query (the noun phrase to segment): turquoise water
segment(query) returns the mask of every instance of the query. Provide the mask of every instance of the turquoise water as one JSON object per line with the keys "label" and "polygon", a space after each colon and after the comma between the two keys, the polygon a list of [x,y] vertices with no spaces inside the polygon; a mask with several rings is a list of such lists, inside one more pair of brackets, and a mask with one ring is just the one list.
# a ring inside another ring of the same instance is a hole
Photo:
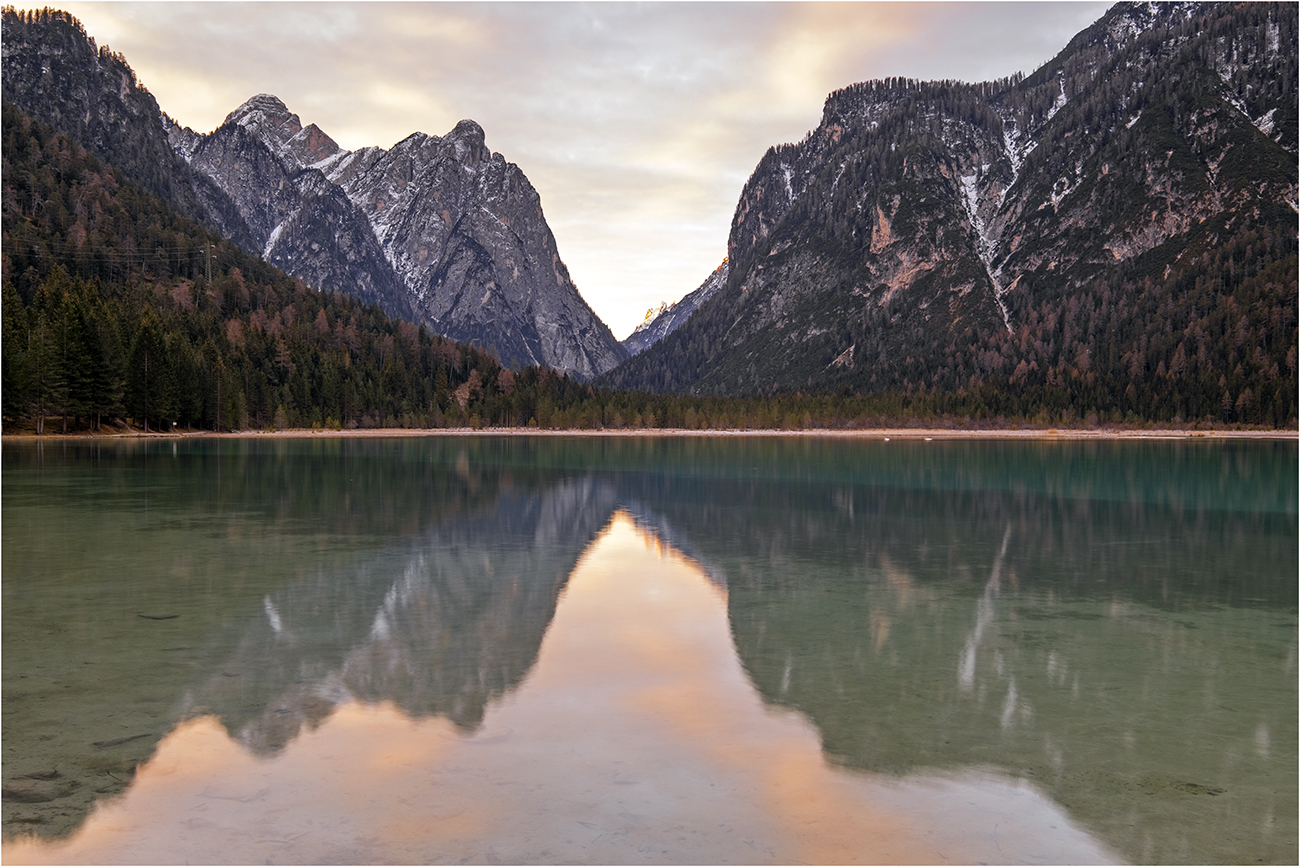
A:
{"label": "turquoise water", "polygon": [[205,439],[3,445],[3,808],[7,862],[589,861],[607,863],[978,862],[1294,863],[1297,859],[1297,449],[1295,441],[954,441],[745,438],[434,437],[381,439]]}

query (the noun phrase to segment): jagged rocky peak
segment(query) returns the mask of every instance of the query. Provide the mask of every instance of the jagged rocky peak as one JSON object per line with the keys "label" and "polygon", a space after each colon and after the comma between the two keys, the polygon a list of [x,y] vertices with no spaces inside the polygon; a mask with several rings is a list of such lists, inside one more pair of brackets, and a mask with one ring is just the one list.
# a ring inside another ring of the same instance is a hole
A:
{"label": "jagged rocky peak", "polygon": [[346,153],[337,143],[313,123],[304,128],[298,115],[292,112],[279,98],[269,94],[257,94],[226,117],[222,125],[235,124],[253,134],[273,150],[289,157],[301,167],[313,166],[329,158]]}
{"label": "jagged rocky peak", "polygon": [[303,128],[298,115],[292,113],[278,97],[263,93],[252,97],[228,115],[223,123],[234,123],[256,132],[263,136],[271,135],[281,143],[287,140]]}
{"label": "jagged rocky peak", "polygon": [[[473,120],[463,119],[442,137],[416,132],[386,150],[377,146],[345,151],[314,125],[305,125],[279,98],[262,93],[241,105],[208,138],[173,133],[173,146],[238,201],[258,228],[261,251],[291,272],[347,292],[348,280],[364,282],[364,275],[348,276],[363,259],[367,273],[380,274],[397,289],[370,293],[438,333],[492,350],[507,365],[543,364],[587,379],[611,368],[627,354],[578,294],[559,256],[536,192],[518,168],[487,147],[484,129]],[[332,243],[328,226],[352,226],[354,244]]]}
{"label": "jagged rocky peak", "polygon": [[330,158],[346,153],[333,139],[323,132],[313,123],[304,128],[287,143],[286,149],[294,153],[300,162],[316,165]]}
{"label": "jagged rocky peak", "polygon": [[[478,123],[470,119],[462,119],[444,136],[432,135],[421,132],[412,133],[386,151],[381,148],[367,148],[353,153],[366,158],[359,161],[368,170],[375,162],[386,160],[391,163],[403,162],[408,170],[414,171],[417,165],[424,165],[449,156],[466,168],[474,168],[494,160],[505,161],[501,154],[494,154],[486,145],[486,134]],[[356,160],[334,162],[327,170],[333,180],[344,183],[357,172]]]}
{"label": "jagged rocky peak", "polygon": [[444,138],[454,146],[457,160],[463,163],[474,164],[491,160],[493,153],[486,147],[484,131],[480,125],[471,119],[463,119],[457,123],[455,128]]}

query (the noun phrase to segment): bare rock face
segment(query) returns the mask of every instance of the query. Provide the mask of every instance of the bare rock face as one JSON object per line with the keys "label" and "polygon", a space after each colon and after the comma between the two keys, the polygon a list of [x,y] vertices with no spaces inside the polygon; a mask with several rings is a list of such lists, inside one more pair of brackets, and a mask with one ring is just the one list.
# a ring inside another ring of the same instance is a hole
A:
{"label": "bare rock face", "polygon": [[[1196,257],[1252,256],[1262,249],[1250,236],[1294,239],[1297,196],[1296,14],[1294,5],[1118,4],[1033,75],[977,84],[892,79],[854,84],[828,96],[821,122],[802,142],[772,147],[753,172],[737,203],[728,244],[730,271],[725,284],[680,327],[602,380],[613,387],[723,394],[819,389],[957,392],[983,383],[1063,389],[1066,382],[1101,377],[1097,387],[1121,394],[1132,379],[1139,390],[1166,370],[1115,335],[1116,326],[1140,342],[1133,311],[1182,294],[1179,273]],[[1206,360],[1204,387],[1227,400],[1244,389],[1245,379],[1233,386],[1234,360],[1220,370]],[[1209,330],[1205,312],[1227,296],[1208,296],[1178,327]],[[1169,329],[1168,311],[1141,325],[1177,365],[1155,332]],[[1243,333],[1276,332],[1263,315],[1242,325]],[[1288,298],[1270,296],[1261,307],[1294,307],[1294,280]],[[1281,242],[1251,269],[1287,256]],[[1271,382],[1270,361],[1258,364],[1263,381]]]}
{"label": "bare rock face", "polygon": [[[195,173],[207,179],[234,204],[249,229],[251,251],[314,286],[327,291],[342,292],[381,306],[392,316],[409,319],[415,318],[405,287],[388,262],[363,214],[318,170],[285,158],[283,154],[308,153],[311,143],[328,150],[333,143],[322,135],[313,138],[275,97],[258,96],[231,114],[215,132],[202,137],[171,123],[168,140]],[[279,146],[280,154],[269,143]]]}
{"label": "bare rock face", "polygon": [[465,119],[444,137],[415,133],[390,149],[343,150],[314,124],[306,126],[274,96],[257,95],[230,114],[219,129],[204,137],[173,126],[171,144],[195,169],[225,191],[243,213],[268,260],[329,289],[344,286],[446,336],[495,351],[506,365],[542,364],[587,379],[608,370],[627,355],[578,293],[561,259],[536,192],[518,167],[488,149],[480,125]]}

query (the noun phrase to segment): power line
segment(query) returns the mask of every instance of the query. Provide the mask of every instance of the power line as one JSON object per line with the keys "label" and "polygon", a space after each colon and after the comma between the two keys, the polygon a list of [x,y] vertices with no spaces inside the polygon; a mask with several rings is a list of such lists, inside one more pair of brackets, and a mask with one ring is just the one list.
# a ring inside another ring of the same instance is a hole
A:
{"label": "power line", "polygon": [[58,252],[33,248],[29,250],[12,250],[6,251],[12,258],[34,258],[58,261],[72,261],[92,263],[106,261],[116,264],[127,264],[158,259],[160,253],[168,258],[176,254],[190,253],[189,260],[201,256],[205,256],[207,272],[210,276],[214,255],[219,262],[228,259],[221,251],[187,248],[156,248],[151,252],[140,251],[134,252],[117,250],[109,251],[99,251],[75,250],[71,252]]}

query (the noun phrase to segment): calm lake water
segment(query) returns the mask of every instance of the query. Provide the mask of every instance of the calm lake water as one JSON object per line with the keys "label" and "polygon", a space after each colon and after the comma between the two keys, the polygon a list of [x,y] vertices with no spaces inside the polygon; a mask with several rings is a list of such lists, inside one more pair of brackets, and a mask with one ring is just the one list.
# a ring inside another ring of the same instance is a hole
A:
{"label": "calm lake water", "polygon": [[3,445],[3,853],[6,863],[1106,863],[1297,863],[1297,442],[1257,441],[987,442],[794,438],[433,437],[390,439],[204,439]]}

